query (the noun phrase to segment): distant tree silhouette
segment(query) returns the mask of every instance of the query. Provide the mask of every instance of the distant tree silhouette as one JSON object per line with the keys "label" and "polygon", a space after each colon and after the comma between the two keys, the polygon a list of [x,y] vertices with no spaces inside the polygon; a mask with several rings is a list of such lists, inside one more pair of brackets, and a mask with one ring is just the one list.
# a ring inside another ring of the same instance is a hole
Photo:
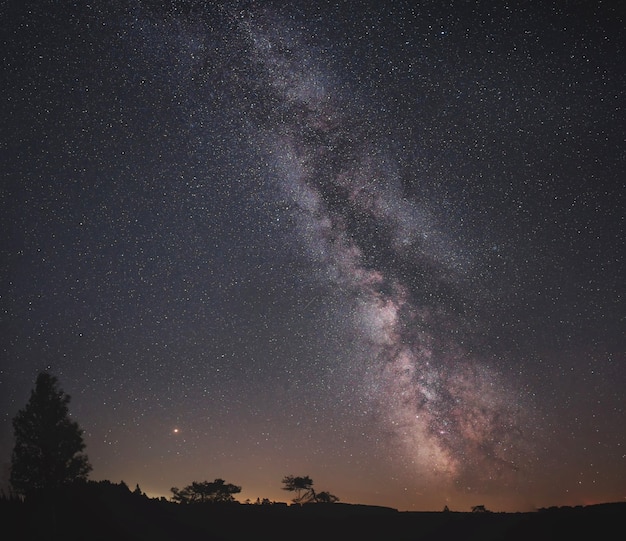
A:
{"label": "distant tree silhouette", "polygon": [[12,453],[11,462],[10,483],[13,490],[18,494],[26,496],[44,491],[53,490],[77,480],[86,480],[92,468],[84,451],[85,445],[79,425],[69,418],[68,405],[71,398],[58,387],[58,379],[54,376],[42,371],[37,377],[34,389],[26,406],[16,414],[12,422],[14,431],[15,443]]}
{"label": "distant tree silhouette", "polygon": [[232,484],[228,484],[222,479],[216,479],[212,482],[207,481],[203,482],[192,482],[192,484],[180,489],[176,487],[171,488],[171,492],[173,493],[172,500],[179,503],[207,503],[205,502],[218,503],[233,502],[235,500],[233,495],[241,492],[241,487]]}
{"label": "distant tree silhouette", "polygon": [[313,481],[309,476],[299,477],[290,475],[284,477],[282,481],[283,485],[283,489],[292,492],[296,492],[296,496],[292,501],[299,504],[316,502],[319,503],[334,503],[340,500],[338,497],[326,491],[318,493],[317,494],[313,488]]}
{"label": "distant tree silhouette", "polygon": [[472,507],[472,512],[475,513],[483,513],[488,512],[484,505],[477,505]]}
{"label": "distant tree silhouette", "polygon": [[305,503],[315,501],[315,492],[312,487],[313,483],[312,479],[308,476],[301,477],[290,475],[283,477],[282,483],[284,484],[283,490],[297,493],[296,496],[292,501],[295,503]]}

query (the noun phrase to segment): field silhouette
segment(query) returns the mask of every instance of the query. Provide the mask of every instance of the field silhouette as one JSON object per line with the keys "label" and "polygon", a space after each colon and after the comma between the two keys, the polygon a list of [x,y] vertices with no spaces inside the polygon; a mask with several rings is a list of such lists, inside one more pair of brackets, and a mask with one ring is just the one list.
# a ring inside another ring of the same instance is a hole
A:
{"label": "field silhouette", "polygon": [[28,500],[6,496],[0,499],[0,517],[4,532],[11,532],[11,539],[30,540],[152,541],[221,540],[225,541],[270,540],[317,540],[372,539],[406,541],[459,539],[464,540],[525,540],[610,539],[623,537],[626,521],[626,503],[611,503],[588,506],[551,508],[522,513],[462,512],[403,512],[391,508],[340,503],[312,503],[303,505],[266,502],[262,504],[222,503],[202,503],[180,504],[161,498],[149,498],[139,490],[131,491],[125,483],[87,481],[74,484]]}

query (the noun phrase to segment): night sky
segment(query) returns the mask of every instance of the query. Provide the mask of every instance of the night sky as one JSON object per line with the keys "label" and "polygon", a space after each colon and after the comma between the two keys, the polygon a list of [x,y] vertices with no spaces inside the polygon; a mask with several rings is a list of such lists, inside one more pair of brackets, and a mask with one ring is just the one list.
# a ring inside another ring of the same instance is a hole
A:
{"label": "night sky", "polygon": [[219,478],[243,487],[238,499],[290,501],[281,484],[284,475],[311,476],[315,489],[329,491],[343,502],[383,505],[403,510],[468,510],[479,503],[494,511],[525,511],[542,507],[626,500],[626,339],[624,208],[626,204],[626,26],[620,1],[202,2],[9,0],[0,4],[1,164],[0,217],[0,456],[6,480],[13,440],[11,420],[26,403],[38,372],[48,369],[71,397],[70,411],[83,430],[93,478],[137,485],[150,496],[171,496],[170,487]]}

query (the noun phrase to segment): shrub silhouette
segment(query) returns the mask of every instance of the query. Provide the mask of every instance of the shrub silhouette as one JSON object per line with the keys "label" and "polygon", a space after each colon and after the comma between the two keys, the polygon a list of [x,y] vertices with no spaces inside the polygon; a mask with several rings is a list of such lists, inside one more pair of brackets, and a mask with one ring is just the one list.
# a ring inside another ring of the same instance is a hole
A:
{"label": "shrub silhouette", "polygon": [[315,496],[315,501],[319,503],[335,503],[339,501],[338,497],[326,491],[322,491],[324,492],[317,493]]}

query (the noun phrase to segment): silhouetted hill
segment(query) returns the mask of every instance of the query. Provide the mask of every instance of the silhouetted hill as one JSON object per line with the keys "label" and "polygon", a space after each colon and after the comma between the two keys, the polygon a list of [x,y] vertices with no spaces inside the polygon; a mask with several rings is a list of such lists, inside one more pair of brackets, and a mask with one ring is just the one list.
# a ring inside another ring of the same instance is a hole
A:
{"label": "silhouetted hill", "polygon": [[606,539],[623,537],[626,520],[626,503],[612,503],[582,507],[549,508],[526,513],[401,512],[391,508],[340,503],[297,506],[282,504],[255,505],[239,504],[177,504],[130,492],[126,485],[106,482],[90,482],[35,501],[23,502],[6,498],[0,501],[0,518],[5,532],[15,532],[11,539],[75,541],[87,539],[91,541],[193,541],[197,540],[248,541],[256,539],[315,541],[355,539],[391,539],[395,541],[456,540],[529,540]]}

